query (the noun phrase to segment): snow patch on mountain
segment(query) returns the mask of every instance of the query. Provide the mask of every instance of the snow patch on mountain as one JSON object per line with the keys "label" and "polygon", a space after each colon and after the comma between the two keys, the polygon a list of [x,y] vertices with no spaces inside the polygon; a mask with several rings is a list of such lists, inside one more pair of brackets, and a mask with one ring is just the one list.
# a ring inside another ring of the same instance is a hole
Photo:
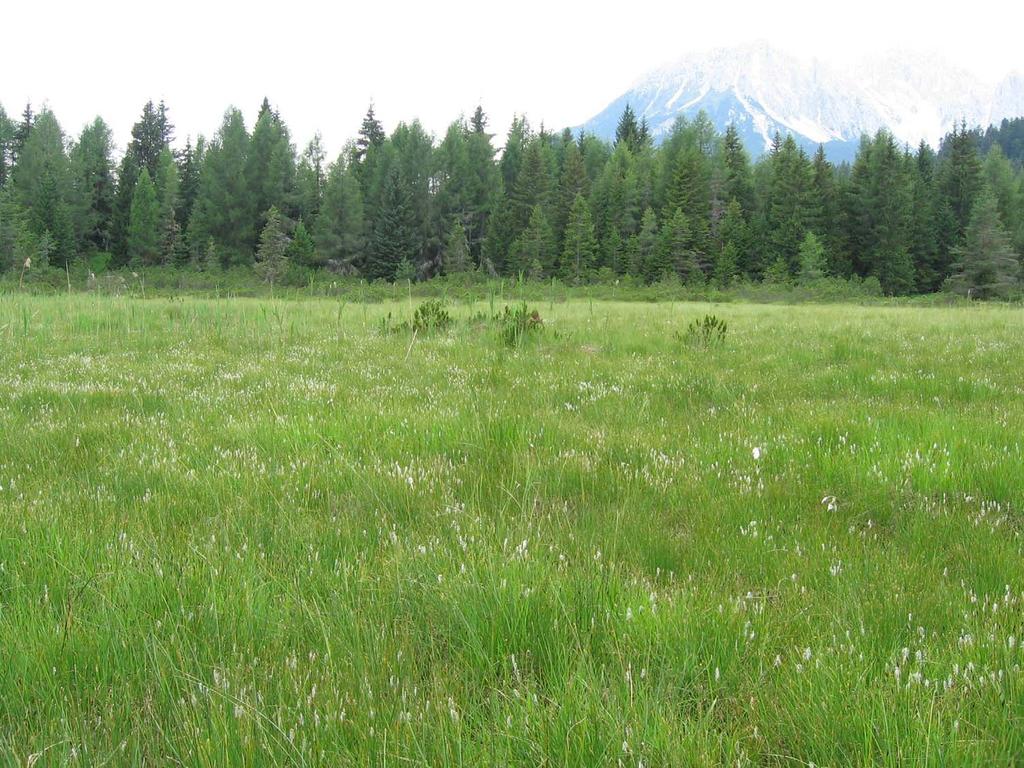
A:
{"label": "snow patch on mountain", "polygon": [[834,154],[852,155],[861,136],[887,127],[900,142],[915,146],[921,139],[934,145],[963,118],[970,126],[996,123],[1002,119],[1024,115],[1024,75],[1014,72],[998,83],[986,83],[966,70],[951,65],[940,56],[902,53],[876,57],[851,67],[835,67],[813,59],[801,59],[761,42],[691,54],[639,78],[630,89],[582,127],[604,137],[611,137],[626,103],[647,121],[656,138],[666,135],[679,115],[693,116],[703,109],[720,130],[735,122],[750,150],[758,153],[769,147],[775,131],[792,133],[805,145],[825,144]]}

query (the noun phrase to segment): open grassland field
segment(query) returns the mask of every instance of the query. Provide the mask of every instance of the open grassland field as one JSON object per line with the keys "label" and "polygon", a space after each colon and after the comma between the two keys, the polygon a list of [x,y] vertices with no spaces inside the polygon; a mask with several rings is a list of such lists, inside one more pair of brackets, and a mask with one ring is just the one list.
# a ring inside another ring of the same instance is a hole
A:
{"label": "open grassland field", "polygon": [[[449,306],[456,324],[435,334],[384,329],[412,316],[410,304],[6,296],[0,300],[0,758],[9,765],[318,765],[363,766],[1019,765],[1024,758],[1024,435],[1024,311],[1012,308],[781,307],[590,303],[537,304],[545,329],[510,349],[489,318],[501,305]],[[708,350],[687,346],[673,335],[710,311],[729,321],[725,342]]]}

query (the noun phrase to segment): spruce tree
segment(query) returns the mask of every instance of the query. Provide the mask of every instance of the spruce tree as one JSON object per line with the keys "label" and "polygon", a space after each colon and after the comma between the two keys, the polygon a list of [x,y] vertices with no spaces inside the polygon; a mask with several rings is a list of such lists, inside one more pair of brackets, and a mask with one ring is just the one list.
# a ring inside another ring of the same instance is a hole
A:
{"label": "spruce tree", "polygon": [[577,197],[582,196],[587,197],[589,190],[589,183],[582,155],[575,142],[571,142],[564,148],[561,170],[557,190],[557,208],[555,216],[556,237],[561,238],[564,233]]}
{"label": "spruce tree", "polygon": [[539,272],[544,275],[552,275],[555,271],[556,242],[553,230],[541,206],[536,204],[531,214],[527,228],[514,241],[509,253],[507,268],[508,272],[513,275]]}
{"label": "spruce tree", "polygon": [[308,267],[316,266],[316,253],[315,242],[301,218],[295,226],[287,254],[289,262]]}
{"label": "spruce tree", "polygon": [[569,281],[576,284],[582,283],[593,267],[597,254],[597,243],[589,206],[583,194],[578,193],[572,206],[565,229],[562,257],[561,273]]}
{"label": "spruce tree", "polygon": [[129,222],[128,235],[128,253],[131,265],[135,267],[155,265],[161,263],[163,259],[161,248],[162,241],[161,210],[156,188],[147,170],[143,168],[135,185]]}
{"label": "spruce tree", "polygon": [[652,282],[662,279],[670,268],[659,232],[657,218],[652,208],[648,207],[643,214],[640,230],[637,234],[637,250],[635,255],[637,262],[634,268],[634,273],[643,276],[647,282]]}
{"label": "spruce tree", "polygon": [[522,231],[527,225],[535,207],[540,206],[546,210],[550,186],[549,168],[546,161],[545,146],[540,139],[534,138],[527,146],[524,152],[521,169],[517,175],[514,188],[510,192],[509,197],[512,207],[516,231]]}
{"label": "spruce tree", "polygon": [[112,157],[113,143],[111,131],[101,118],[97,118],[85,127],[71,152],[71,169],[75,191],[73,202],[75,227],[81,250],[89,252],[109,250],[112,220],[116,191]]}
{"label": "spruce tree", "polygon": [[631,105],[627,103],[620,118],[616,130],[614,143],[616,147],[622,146],[628,149],[634,154],[640,153],[650,139],[646,124],[641,125],[637,120]]}
{"label": "spruce tree", "polygon": [[288,257],[289,239],[283,228],[282,216],[276,207],[270,207],[265,216],[266,223],[261,233],[258,248],[256,254],[255,269],[257,274],[266,282],[270,284],[271,288],[282,279],[288,268]]}
{"label": "spruce tree", "polygon": [[790,134],[773,151],[768,161],[771,173],[770,197],[767,212],[767,227],[770,240],[768,248],[774,259],[782,258],[786,264],[789,274],[795,274],[799,268],[798,250],[806,232],[810,210],[807,205],[812,183],[812,168],[803,150],[799,148]]}
{"label": "spruce tree", "polygon": [[938,290],[950,272],[950,253],[955,237],[952,212],[940,195],[937,187],[935,170],[936,162],[935,153],[922,140],[913,159],[911,171],[912,197],[909,252],[915,269],[917,291],[929,292]]}
{"label": "spruce tree", "polygon": [[727,203],[731,200],[736,200],[745,216],[749,216],[754,210],[754,199],[749,156],[734,124],[730,123],[726,130],[722,143],[722,162],[725,172],[722,194],[723,199]]}
{"label": "spruce tree", "polygon": [[17,166],[21,157],[21,153],[31,133],[35,120],[35,116],[32,109],[31,103],[27,103],[23,111],[20,123],[16,126],[12,143],[11,160],[12,167]]}
{"label": "spruce tree", "polygon": [[491,142],[492,135],[486,132],[486,117],[479,106],[473,116],[472,130],[466,141],[466,178],[464,184],[463,200],[465,207],[463,218],[471,253],[475,260],[479,260],[487,230],[487,223],[501,196],[501,173],[494,161],[495,149]]}
{"label": "spruce tree", "polygon": [[962,241],[972,214],[974,203],[982,185],[982,169],[976,146],[975,133],[966,129],[966,123],[962,122],[959,130],[955,127],[948,143],[942,147],[947,154],[942,170],[942,190],[951,209],[956,223],[958,241]]}
{"label": "spruce tree", "polygon": [[378,212],[374,222],[365,267],[365,275],[370,279],[394,280],[400,263],[407,262],[414,265],[418,260],[416,223],[410,205],[408,190],[397,167],[392,166],[388,172],[382,188]]}
{"label": "spruce tree", "polygon": [[713,278],[716,285],[724,289],[730,287],[737,277],[739,272],[738,261],[738,251],[733,242],[726,242],[717,255],[713,271]]}
{"label": "spruce tree", "polygon": [[37,242],[46,245],[40,247],[40,263],[48,262],[53,266],[64,266],[74,258],[75,250],[75,239],[71,214],[62,192],[62,185],[57,174],[51,166],[45,166],[39,181],[35,201],[29,210],[28,222]]}
{"label": "spruce tree", "polygon": [[830,259],[829,272],[839,276],[849,276],[853,267],[842,254],[842,239],[840,205],[840,193],[836,178],[835,167],[828,160],[823,146],[819,145],[812,162],[813,172],[809,205],[811,211],[807,221],[808,227],[817,234]]}
{"label": "spruce tree", "polygon": [[825,277],[828,271],[828,259],[825,247],[814,232],[808,231],[805,236],[799,250],[800,267],[799,280],[800,284],[811,284]]}
{"label": "spruce tree", "polygon": [[131,138],[119,169],[117,195],[111,221],[111,249],[115,257],[115,265],[122,266],[129,260],[128,235],[134,189],[141,170],[146,169],[152,181],[156,178],[161,151],[168,147],[173,136],[173,127],[169,120],[166,106],[162,101],[157,106],[150,100],[143,108],[142,114],[131,130]]}
{"label": "spruce tree", "polygon": [[719,251],[723,250],[727,247],[731,249],[732,257],[735,261],[737,275],[760,276],[762,266],[759,262],[752,246],[748,225],[738,200],[732,198],[726,208],[718,229],[719,243]]}
{"label": "spruce tree", "polygon": [[448,234],[443,255],[443,265],[444,273],[448,275],[463,273],[471,270],[472,264],[467,236],[460,219],[456,216]]}
{"label": "spruce tree", "polygon": [[17,127],[0,104],[0,189],[6,186],[13,165],[14,143]]}
{"label": "spruce tree", "polygon": [[664,236],[665,260],[660,268],[662,272],[671,271],[678,275],[686,284],[702,283],[704,276],[700,266],[695,248],[695,242],[689,220],[683,211],[677,208],[664,226]]}
{"label": "spruce tree", "polygon": [[965,243],[954,250],[955,272],[949,281],[949,287],[955,292],[977,299],[1004,298],[1020,291],[1021,264],[1019,255],[1012,248],[1010,237],[1000,219],[997,198],[988,187],[983,187],[978,195],[965,236]]}
{"label": "spruce tree", "polygon": [[55,115],[45,107],[31,122],[31,129],[19,151],[17,164],[14,169],[12,180],[14,189],[21,204],[28,213],[28,221],[34,235],[41,240],[45,234],[50,244],[47,255],[54,265],[62,266],[73,259],[77,249],[73,216],[76,194],[71,165],[65,151],[65,137]]}
{"label": "spruce tree", "polygon": [[326,178],[325,154],[320,133],[318,132],[307,146],[298,162],[295,174],[295,187],[297,215],[308,222],[313,222],[318,214],[322,203]]}
{"label": "spruce tree", "polygon": [[205,148],[205,140],[200,135],[195,146],[192,145],[191,138],[187,138],[184,149],[177,155],[179,186],[178,217],[179,221],[186,225],[190,220],[195,201],[198,195],[200,183],[200,175]]}
{"label": "spruce tree", "polygon": [[314,239],[316,243],[316,266],[330,266],[337,271],[347,274],[357,273],[362,268],[365,230],[362,194],[358,181],[346,166],[343,158],[339,158],[330,168],[325,184],[323,202],[314,227]]}
{"label": "spruce tree", "polygon": [[[265,98],[249,141],[245,158],[245,181],[250,209],[255,212],[268,211],[275,207],[284,220],[290,219],[293,213],[295,174],[295,154],[287,127],[276,112],[270,108],[269,102]],[[253,242],[262,226],[259,216],[253,216]]]}
{"label": "spruce tree", "polygon": [[361,125],[355,145],[353,154],[353,158],[356,163],[363,163],[372,150],[378,148],[384,143],[386,136],[382,125],[375,115],[374,105],[371,101]]}
{"label": "spruce tree", "polygon": [[199,187],[189,226],[189,240],[195,243],[204,243],[213,238],[222,261],[227,264],[251,264],[254,256],[254,232],[259,218],[248,186],[247,161],[250,140],[241,112],[236,109],[229,109],[217,134],[206,151],[200,177]]}

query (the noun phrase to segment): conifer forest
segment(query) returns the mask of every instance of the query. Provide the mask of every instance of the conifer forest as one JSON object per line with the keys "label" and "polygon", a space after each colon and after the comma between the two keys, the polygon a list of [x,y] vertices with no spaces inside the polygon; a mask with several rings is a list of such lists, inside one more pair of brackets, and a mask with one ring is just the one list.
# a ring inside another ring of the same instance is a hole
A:
{"label": "conifer forest", "polygon": [[904,295],[951,290],[981,298],[1019,294],[1024,228],[1022,119],[985,131],[961,123],[938,146],[902,146],[885,130],[863,139],[853,164],[830,162],[822,147],[811,157],[789,136],[777,135],[771,147],[753,160],[732,125],[720,134],[703,113],[691,120],[680,118],[665,140],[655,145],[645,122],[626,106],[613,142],[571,131],[553,132],[516,117],[505,136],[495,136],[481,107],[434,138],[415,120],[386,131],[370,106],[354,140],[336,157],[327,156],[317,135],[299,151],[285,120],[265,99],[252,126],[232,107],[214,136],[177,139],[167,105],[146,103],[122,155],[114,146],[110,127],[99,117],[76,136],[66,133],[51,110],[26,107],[20,118],[0,110],[0,269],[21,271],[26,261],[63,270],[79,264],[94,275],[108,269],[171,266],[185,270],[266,265],[255,274],[270,282],[312,270],[376,281],[423,281],[464,272],[575,285],[626,279],[641,284],[667,280],[724,287],[743,281],[797,282],[825,278],[867,281],[883,294]]}

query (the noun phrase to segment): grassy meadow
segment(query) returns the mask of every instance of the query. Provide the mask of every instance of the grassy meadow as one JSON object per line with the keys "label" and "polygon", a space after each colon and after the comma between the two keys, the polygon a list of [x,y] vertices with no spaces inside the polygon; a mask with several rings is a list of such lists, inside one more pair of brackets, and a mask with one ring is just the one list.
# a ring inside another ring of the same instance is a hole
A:
{"label": "grassy meadow", "polygon": [[[0,295],[0,765],[593,766],[1020,765],[1024,760],[1024,310],[1015,307],[777,306],[572,301],[535,303],[545,327],[515,347],[505,345],[490,318],[502,304],[449,305],[456,324],[447,331],[423,334],[393,329],[412,314],[411,303]],[[723,345],[704,350],[675,337],[708,312],[730,324]]]}

